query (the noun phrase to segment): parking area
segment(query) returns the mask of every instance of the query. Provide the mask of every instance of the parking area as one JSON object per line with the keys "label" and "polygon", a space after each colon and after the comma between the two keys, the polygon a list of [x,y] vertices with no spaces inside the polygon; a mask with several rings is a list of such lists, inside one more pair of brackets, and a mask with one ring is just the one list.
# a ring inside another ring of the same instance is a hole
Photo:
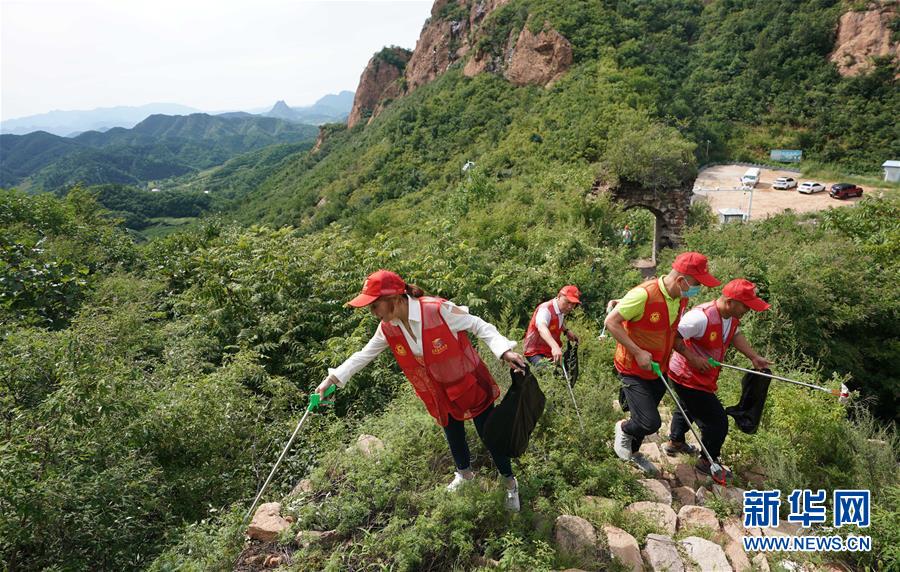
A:
{"label": "parking area", "polygon": [[[757,219],[780,213],[790,209],[797,213],[817,211],[827,208],[853,205],[859,198],[840,200],[829,198],[828,191],[832,184],[841,181],[823,180],[816,181],[825,185],[826,191],[809,195],[797,193],[796,188],[789,190],[774,190],[771,185],[775,179],[782,176],[795,178],[799,182],[811,180],[795,172],[761,168],[760,181],[752,191],[752,204],[750,219]],[[751,191],[733,191],[740,186],[740,179],[749,167],[740,165],[719,165],[707,168],[700,172],[694,186],[695,200],[706,200],[716,213],[721,209],[735,208],[747,212],[750,205]],[[867,195],[873,189],[865,188]]]}

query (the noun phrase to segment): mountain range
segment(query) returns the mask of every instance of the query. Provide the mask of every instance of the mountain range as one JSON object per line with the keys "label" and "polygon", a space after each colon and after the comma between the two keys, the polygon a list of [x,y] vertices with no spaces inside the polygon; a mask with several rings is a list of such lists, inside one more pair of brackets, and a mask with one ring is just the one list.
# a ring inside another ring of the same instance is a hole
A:
{"label": "mountain range", "polygon": [[103,132],[89,131],[72,138],[62,137],[42,131],[22,135],[0,134],[0,187],[17,187],[30,191],[57,191],[77,183],[87,184],[120,183],[142,185],[148,182],[181,175],[220,164],[237,155],[279,143],[312,143],[318,130],[314,126],[290,122],[278,118],[254,116],[226,117],[197,113],[184,116],[152,115],[131,128],[116,127]]}
{"label": "mountain range", "polygon": [[[41,131],[60,136],[71,137],[86,131],[103,131],[116,127],[130,128],[152,115],[158,114],[169,115],[187,115],[203,112],[197,108],[171,103],[153,103],[140,106],[122,106],[99,108],[91,110],[56,110],[46,113],[7,120],[0,123],[0,133],[21,135]],[[337,94],[327,94],[310,106],[298,107],[289,107],[283,100],[278,102],[268,111],[264,109],[218,113],[209,113],[213,115],[238,116],[260,115],[266,117],[274,117],[298,123],[315,124],[345,120],[350,111],[355,93],[348,91],[342,91]]]}

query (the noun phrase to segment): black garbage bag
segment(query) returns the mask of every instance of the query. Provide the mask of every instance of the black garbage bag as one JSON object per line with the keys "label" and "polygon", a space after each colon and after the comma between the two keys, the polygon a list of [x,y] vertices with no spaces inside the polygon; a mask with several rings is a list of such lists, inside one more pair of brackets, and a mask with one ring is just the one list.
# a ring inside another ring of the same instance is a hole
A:
{"label": "black garbage bag", "polygon": [[[757,431],[762,415],[771,379],[754,373],[745,373],[742,380],[742,393],[738,404],[725,409],[726,413],[734,418],[736,424],[741,431],[752,435]],[[759,371],[769,374],[770,370],[766,369]]]}
{"label": "black garbage bag", "polygon": [[500,404],[494,408],[485,424],[483,439],[486,445],[492,450],[512,458],[520,457],[526,450],[531,434],[544,411],[546,399],[530,369],[526,369],[524,374],[511,370],[512,384]]}
{"label": "black garbage bag", "polygon": [[573,388],[579,376],[579,366],[578,349],[577,345],[568,342],[563,356],[563,361],[570,384]]}

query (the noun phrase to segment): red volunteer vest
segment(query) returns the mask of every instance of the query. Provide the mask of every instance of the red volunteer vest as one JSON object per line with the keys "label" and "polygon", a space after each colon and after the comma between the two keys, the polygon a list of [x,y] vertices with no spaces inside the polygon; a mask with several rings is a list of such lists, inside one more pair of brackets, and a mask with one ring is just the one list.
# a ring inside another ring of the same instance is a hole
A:
{"label": "red volunteer vest", "polygon": [[551,335],[558,345],[561,341],[561,334],[560,321],[553,307],[553,300],[542,303],[538,306],[533,313],[525,337],[524,346],[525,356],[530,357],[536,355],[551,356],[551,349],[547,343],[541,337],[536,325],[536,317],[541,308],[546,307],[550,315],[550,319],[548,326]]}
{"label": "red volunteer vest", "polygon": [[[627,321],[623,322],[625,331],[637,346],[651,353],[653,361],[658,363],[663,374],[668,371],[669,358],[672,352],[680,318],[687,305],[687,298],[681,298],[678,316],[670,326],[668,307],[664,296],[658,284],[658,278],[643,283],[639,286],[647,291],[648,297],[642,317],[635,322]],[[658,379],[654,371],[641,369],[630,352],[621,344],[617,343],[614,364],[619,373],[644,379]]]}
{"label": "red volunteer vest", "polygon": [[[705,313],[707,320],[707,325],[706,329],[701,337],[684,340],[685,345],[705,359],[711,357],[717,361],[722,361],[738,327],[739,321],[735,316],[732,320],[727,339],[723,335],[723,328],[722,319],[714,300],[697,307]],[[685,357],[677,352],[673,352],[669,362],[670,376],[675,382],[686,387],[712,393],[717,392],[717,381],[721,368],[712,368],[706,373],[698,372],[690,365]]]}
{"label": "red volunteer vest", "polygon": [[466,420],[477,416],[490,406],[500,395],[500,389],[472,345],[465,330],[454,335],[440,314],[440,307],[443,299],[423,296],[420,300],[422,315],[422,337],[423,357],[414,356],[400,327],[382,321],[380,326],[399,365],[428,411],[441,426],[448,426],[448,416],[458,420]]}

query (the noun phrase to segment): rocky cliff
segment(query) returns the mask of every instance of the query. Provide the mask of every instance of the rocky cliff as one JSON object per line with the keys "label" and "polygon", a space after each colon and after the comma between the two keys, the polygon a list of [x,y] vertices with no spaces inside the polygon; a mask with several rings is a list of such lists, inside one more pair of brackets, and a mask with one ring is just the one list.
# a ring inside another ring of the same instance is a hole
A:
{"label": "rocky cliff", "polygon": [[372,115],[378,104],[392,94],[395,98],[398,91],[397,80],[401,78],[413,53],[408,50],[396,47],[383,49],[372,57],[361,75],[359,84],[355,94],[353,105],[346,124],[351,128],[362,120]]}
{"label": "rocky cliff", "polygon": [[468,58],[462,72],[469,77],[485,72],[502,75],[515,85],[549,85],[569,69],[573,60],[571,46],[567,39],[545,23],[544,28],[534,34],[527,26],[514,26],[509,32],[504,46],[492,46],[488,50],[482,44],[483,30],[491,24],[492,19],[510,0],[436,0],[431,11],[431,16],[423,27],[415,48],[404,67],[397,75],[378,66],[377,56],[371,61],[362,75],[348,126],[352,127],[368,114],[374,119],[389,102],[432,81],[454,64]]}
{"label": "rocky cliff", "polygon": [[892,2],[874,2],[864,11],[849,11],[842,15],[839,25],[835,49],[830,58],[837,66],[840,73],[845,76],[856,76],[872,68],[875,57],[891,56],[895,62],[900,61],[900,42],[892,39],[892,23],[897,19],[897,5]]}

